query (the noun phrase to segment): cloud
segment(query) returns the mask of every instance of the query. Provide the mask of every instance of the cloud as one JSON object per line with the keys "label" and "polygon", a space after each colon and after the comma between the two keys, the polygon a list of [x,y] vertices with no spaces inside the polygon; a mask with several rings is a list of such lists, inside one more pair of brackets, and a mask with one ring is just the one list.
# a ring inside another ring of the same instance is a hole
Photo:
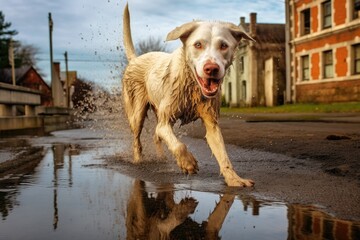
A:
{"label": "cloud", "polygon": [[[67,50],[69,57],[69,69],[78,70],[78,74],[90,80],[104,82],[108,79],[119,78],[119,63],[113,61],[121,60],[122,48],[122,15],[126,0],[65,0],[59,1],[37,0],[0,0],[0,5],[6,20],[12,23],[12,28],[19,32],[15,39],[39,47],[41,52],[38,57],[43,60],[39,62],[40,67],[49,77],[49,44],[48,13],[51,12],[54,23],[53,39],[54,59],[59,60],[64,69],[63,54]],[[154,0],[150,1],[138,0],[129,0],[133,38],[135,43],[151,36],[165,39],[168,32],[177,26],[194,19],[201,20],[219,20],[238,23],[241,16],[248,18],[250,12],[258,12],[258,22],[285,23],[284,2],[281,0],[241,0],[225,0],[221,1],[215,0]],[[169,48],[173,49],[180,45],[179,41],[168,43]]]}

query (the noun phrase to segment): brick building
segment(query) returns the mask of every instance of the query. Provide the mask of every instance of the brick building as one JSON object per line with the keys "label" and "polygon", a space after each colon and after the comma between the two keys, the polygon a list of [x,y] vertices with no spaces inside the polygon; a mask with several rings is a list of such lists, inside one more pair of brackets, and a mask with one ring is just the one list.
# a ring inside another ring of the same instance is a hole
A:
{"label": "brick building", "polygon": [[286,4],[287,26],[287,59],[290,63],[287,67],[287,101],[292,102],[320,102],[324,103],[335,102],[360,101],[360,0],[287,0]]}
{"label": "brick building", "polygon": [[317,210],[315,207],[304,206],[297,204],[291,204],[288,208],[288,214],[287,214],[289,223],[288,234],[288,239],[355,239],[359,239],[360,235],[360,226],[355,222],[339,219]]}

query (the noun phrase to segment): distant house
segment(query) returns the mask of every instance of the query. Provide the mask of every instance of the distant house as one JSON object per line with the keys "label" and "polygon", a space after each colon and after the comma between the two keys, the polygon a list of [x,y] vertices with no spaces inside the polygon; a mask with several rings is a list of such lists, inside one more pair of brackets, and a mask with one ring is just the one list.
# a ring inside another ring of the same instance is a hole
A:
{"label": "distant house", "polygon": [[69,83],[68,81],[69,86],[72,86],[75,82],[77,78],[77,71],[68,71],[68,73],[65,72],[67,71],[62,71],[60,74],[61,81],[63,82],[63,85],[65,85],[67,81],[67,76],[69,76]]}
{"label": "distant house", "polygon": [[257,23],[257,13],[250,13],[250,23],[245,23],[245,17],[240,17],[240,26],[254,38],[257,42],[241,42],[238,47],[233,63],[224,79],[222,87],[222,92],[226,102],[231,106],[270,106],[279,105],[284,103],[285,80],[285,24],[279,24]]}
{"label": "distant house", "polygon": [[317,102],[321,103],[355,101],[360,101],[360,0],[286,0],[286,5],[288,29],[288,47],[287,56],[289,60],[287,81],[291,88],[287,89],[287,98],[293,102]]}
{"label": "distant house", "polygon": [[[25,87],[30,88],[35,90],[39,90],[42,92],[41,97],[41,105],[46,106],[51,106],[52,104],[51,89],[49,86],[42,78],[35,68],[31,66],[22,66],[24,67],[17,68],[15,69],[15,73],[16,85]],[[5,83],[12,84],[12,80],[11,69],[0,69],[0,82]]]}

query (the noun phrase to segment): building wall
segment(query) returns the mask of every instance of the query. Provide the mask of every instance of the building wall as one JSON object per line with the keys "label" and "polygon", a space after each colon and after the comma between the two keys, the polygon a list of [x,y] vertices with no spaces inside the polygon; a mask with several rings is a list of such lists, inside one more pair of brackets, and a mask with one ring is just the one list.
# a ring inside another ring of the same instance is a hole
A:
{"label": "building wall", "polygon": [[[224,79],[224,82],[222,88],[222,94],[224,95],[226,103],[230,106],[233,107],[248,106],[251,101],[251,85],[249,82],[249,58],[248,49],[247,45],[241,45],[238,49],[235,54],[234,60],[227,73]],[[242,64],[242,67],[239,66]]]}
{"label": "building wall", "polygon": [[273,105],[280,105],[284,103],[283,99],[284,95],[285,87],[285,46],[282,42],[277,44],[266,44],[258,47],[255,59],[258,66],[257,69],[257,82],[258,94],[257,99],[253,99],[254,102],[253,105],[265,106],[266,101],[265,96],[265,62],[273,57],[274,61],[273,70],[274,83],[273,98],[274,98]]}
{"label": "building wall", "polygon": [[249,71],[249,61],[248,50],[247,46],[245,49],[244,47],[239,51],[240,57],[236,60],[238,61],[238,65],[240,65],[240,62],[243,61],[243,67],[242,72],[239,68],[238,73],[238,77],[237,82],[238,80],[237,88],[238,86],[237,91],[239,92],[237,102],[238,100],[239,106],[247,106],[250,104],[251,100],[251,85],[249,81],[250,80]]}
{"label": "building wall", "polygon": [[325,103],[339,102],[354,101],[360,101],[360,85],[358,81],[347,80],[349,81],[335,81],[325,82],[321,84],[305,84],[297,86],[297,94],[298,102],[311,102],[320,103],[318,102]]}
{"label": "building wall", "polygon": [[[222,93],[225,97],[225,100],[228,105],[232,107],[241,107],[262,106],[266,106],[265,89],[265,62],[269,59],[273,58],[277,61],[274,64],[274,100],[274,105],[279,105],[284,103],[285,79],[285,45],[283,42],[273,43],[272,42],[258,42],[249,44],[245,43],[240,45],[237,51],[232,65],[224,80],[222,88]],[[240,67],[242,60],[243,62],[242,67]],[[231,85],[231,92],[229,89]]]}
{"label": "building wall", "polygon": [[[325,22],[323,4],[329,1],[319,0],[289,0],[291,8],[290,15],[291,26],[290,30],[291,34],[291,64],[293,71],[291,74],[294,92],[293,100],[297,102],[335,102],[360,101],[360,74],[354,74],[354,61],[353,46],[360,43],[360,16],[354,20],[353,15],[353,10],[354,0],[331,0],[331,26],[327,28],[323,27]],[[326,70],[324,65],[327,61],[323,52],[332,50],[332,76],[326,76]],[[305,9],[310,9],[310,34],[304,34],[304,19],[303,14]],[[302,60],[304,56],[309,56],[309,79],[304,79],[303,72]]]}

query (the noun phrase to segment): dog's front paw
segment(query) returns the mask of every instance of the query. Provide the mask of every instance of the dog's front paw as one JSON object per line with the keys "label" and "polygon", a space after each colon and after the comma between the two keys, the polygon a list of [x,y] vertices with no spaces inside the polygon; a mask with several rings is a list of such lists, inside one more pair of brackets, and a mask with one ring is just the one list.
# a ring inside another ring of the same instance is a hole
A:
{"label": "dog's front paw", "polygon": [[180,168],[184,173],[189,174],[195,174],[199,169],[198,170],[198,165],[196,160],[190,152],[184,152],[179,158],[177,161],[177,163]]}
{"label": "dog's front paw", "polygon": [[225,179],[225,183],[226,182],[228,186],[235,187],[252,187],[255,183],[254,181],[249,179],[244,179],[239,177],[237,178]]}
{"label": "dog's front paw", "polygon": [[253,180],[240,178],[233,170],[223,171],[223,175],[225,179],[225,181],[228,186],[235,187],[250,187],[254,186],[255,182]]}

